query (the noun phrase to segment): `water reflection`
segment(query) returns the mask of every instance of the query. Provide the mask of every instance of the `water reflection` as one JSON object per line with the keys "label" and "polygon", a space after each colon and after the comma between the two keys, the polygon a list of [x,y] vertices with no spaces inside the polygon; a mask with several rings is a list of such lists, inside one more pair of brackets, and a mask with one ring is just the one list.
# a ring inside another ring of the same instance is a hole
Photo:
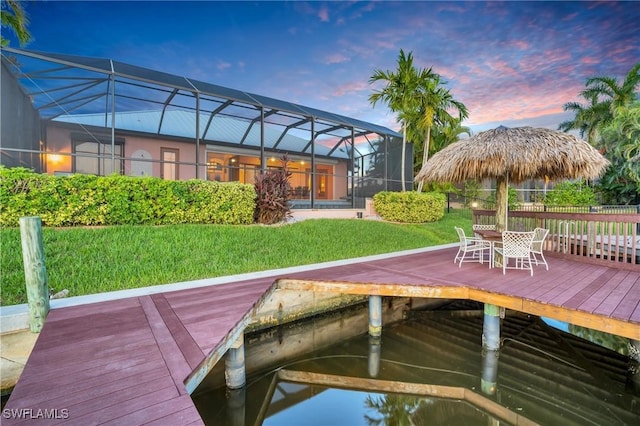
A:
{"label": "water reflection", "polygon": [[215,369],[193,398],[205,422],[212,425],[264,424],[268,425],[309,424],[328,425],[514,424],[613,425],[640,424],[640,392],[634,385],[629,358],[610,350],[550,327],[538,318],[509,312],[501,325],[503,344],[499,352],[481,351],[482,309],[470,309],[453,306],[448,310],[412,313],[409,319],[383,327],[382,339],[372,339],[366,334],[367,320],[360,315],[321,318],[269,333],[246,338],[248,385],[240,396],[224,389],[223,370]]}

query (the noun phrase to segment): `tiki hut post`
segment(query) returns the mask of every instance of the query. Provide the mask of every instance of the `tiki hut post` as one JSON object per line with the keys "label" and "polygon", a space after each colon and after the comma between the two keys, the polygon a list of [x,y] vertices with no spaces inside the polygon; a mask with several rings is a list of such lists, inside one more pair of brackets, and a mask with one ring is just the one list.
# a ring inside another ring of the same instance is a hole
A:
{"label": "tiki hut post", "polygon": [[508,180],[505,176],[501,176],[496,179],[496,192],[495,203],[496,213],[495,217],[496,231],[501,232],[507,230],[508,199]]}

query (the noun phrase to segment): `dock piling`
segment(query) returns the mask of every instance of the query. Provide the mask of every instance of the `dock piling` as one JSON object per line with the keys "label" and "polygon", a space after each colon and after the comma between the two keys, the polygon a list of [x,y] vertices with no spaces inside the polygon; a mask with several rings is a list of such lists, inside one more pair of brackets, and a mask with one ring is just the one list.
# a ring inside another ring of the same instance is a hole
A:
{"label": "dock piling", "polygon": [[483,326],[482,345],[484,350],[493,351],[499,350],[500,346],[500,308],[495,305],[484,303],[484,317]]}
{"label": "dock piling", "polygon": [[368,370],[369,376],[373,378],[377,377],[380,368],[381,352],[381,337],[376,337],[370,336],[369,341]]}
{"label": "dock piling", "polygon": [[225,362],[225,376],[227,388],[232,389],[239,389],[244,387],[246,383],[245,363],[244,344],[244,337],[242,334],[235,343],[228,350]]}
{"label": "dock piling", "polygon": [[382,297],[373,295],[369,297],[369,328],[368,326],[369,335],[373,337],[380,337],[382,333]]}
{"label": "dock piling", "polygon": [[22,217],[19,219],[23,257],[30,324],[30,330],[35,333],[39,333],[42,329],[46,318],[50,309],[49,292],[44,253],[42,231],[42,226],[40,217],[34,216]]}
{"label": "dock piling", "polygon": [[490,395],[494,395],[497,387],[498,357],[499,355],[498,351],[490,350],[483,350],[482,357],[481,391],[485,394]]}

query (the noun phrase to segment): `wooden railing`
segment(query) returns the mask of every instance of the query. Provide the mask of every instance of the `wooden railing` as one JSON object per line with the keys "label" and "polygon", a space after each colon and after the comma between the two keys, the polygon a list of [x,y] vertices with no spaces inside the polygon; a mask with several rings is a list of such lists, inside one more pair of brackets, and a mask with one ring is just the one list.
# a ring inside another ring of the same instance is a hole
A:
{"label": "wooden railing", "polygon": [[[518,231],[530,231],[538,227],[549,229],[549,233],[544,246],[545,253],[560,257],[634,270],[640,269],[640,214],[632,213],[604,213],[598,212],[580,213],[519,211],[509,211],[507,229]],[[489,210],[473,210],[473,223],[486,224],[495,224],[495,211]]]}

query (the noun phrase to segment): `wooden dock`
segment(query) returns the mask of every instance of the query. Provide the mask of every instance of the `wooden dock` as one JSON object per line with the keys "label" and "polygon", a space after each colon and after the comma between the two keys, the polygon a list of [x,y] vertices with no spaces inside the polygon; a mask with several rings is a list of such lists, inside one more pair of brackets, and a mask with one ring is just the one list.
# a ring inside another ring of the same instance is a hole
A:
{"label": "wooden dock", "polygon": [[435,298],[470,299],[536,315],[544,316],[634,339],[640,341],[640,270],[625,270],[599,265],[592,265],[548,256],[549,270],[536,266],[533,277],[526,271],[489,269],[486,264],[466,263],[460,268],[452,263],[457,248],[446,248],[294,273],[274,278],[264,278],[59,309],[51,311],[20,379],[3,412],[3,424],[29,424],[36,418],[43,424],[203,424],[190,395],[212,366],[216,364],[242,333],[267,298],[282,289],[349,294]]}

